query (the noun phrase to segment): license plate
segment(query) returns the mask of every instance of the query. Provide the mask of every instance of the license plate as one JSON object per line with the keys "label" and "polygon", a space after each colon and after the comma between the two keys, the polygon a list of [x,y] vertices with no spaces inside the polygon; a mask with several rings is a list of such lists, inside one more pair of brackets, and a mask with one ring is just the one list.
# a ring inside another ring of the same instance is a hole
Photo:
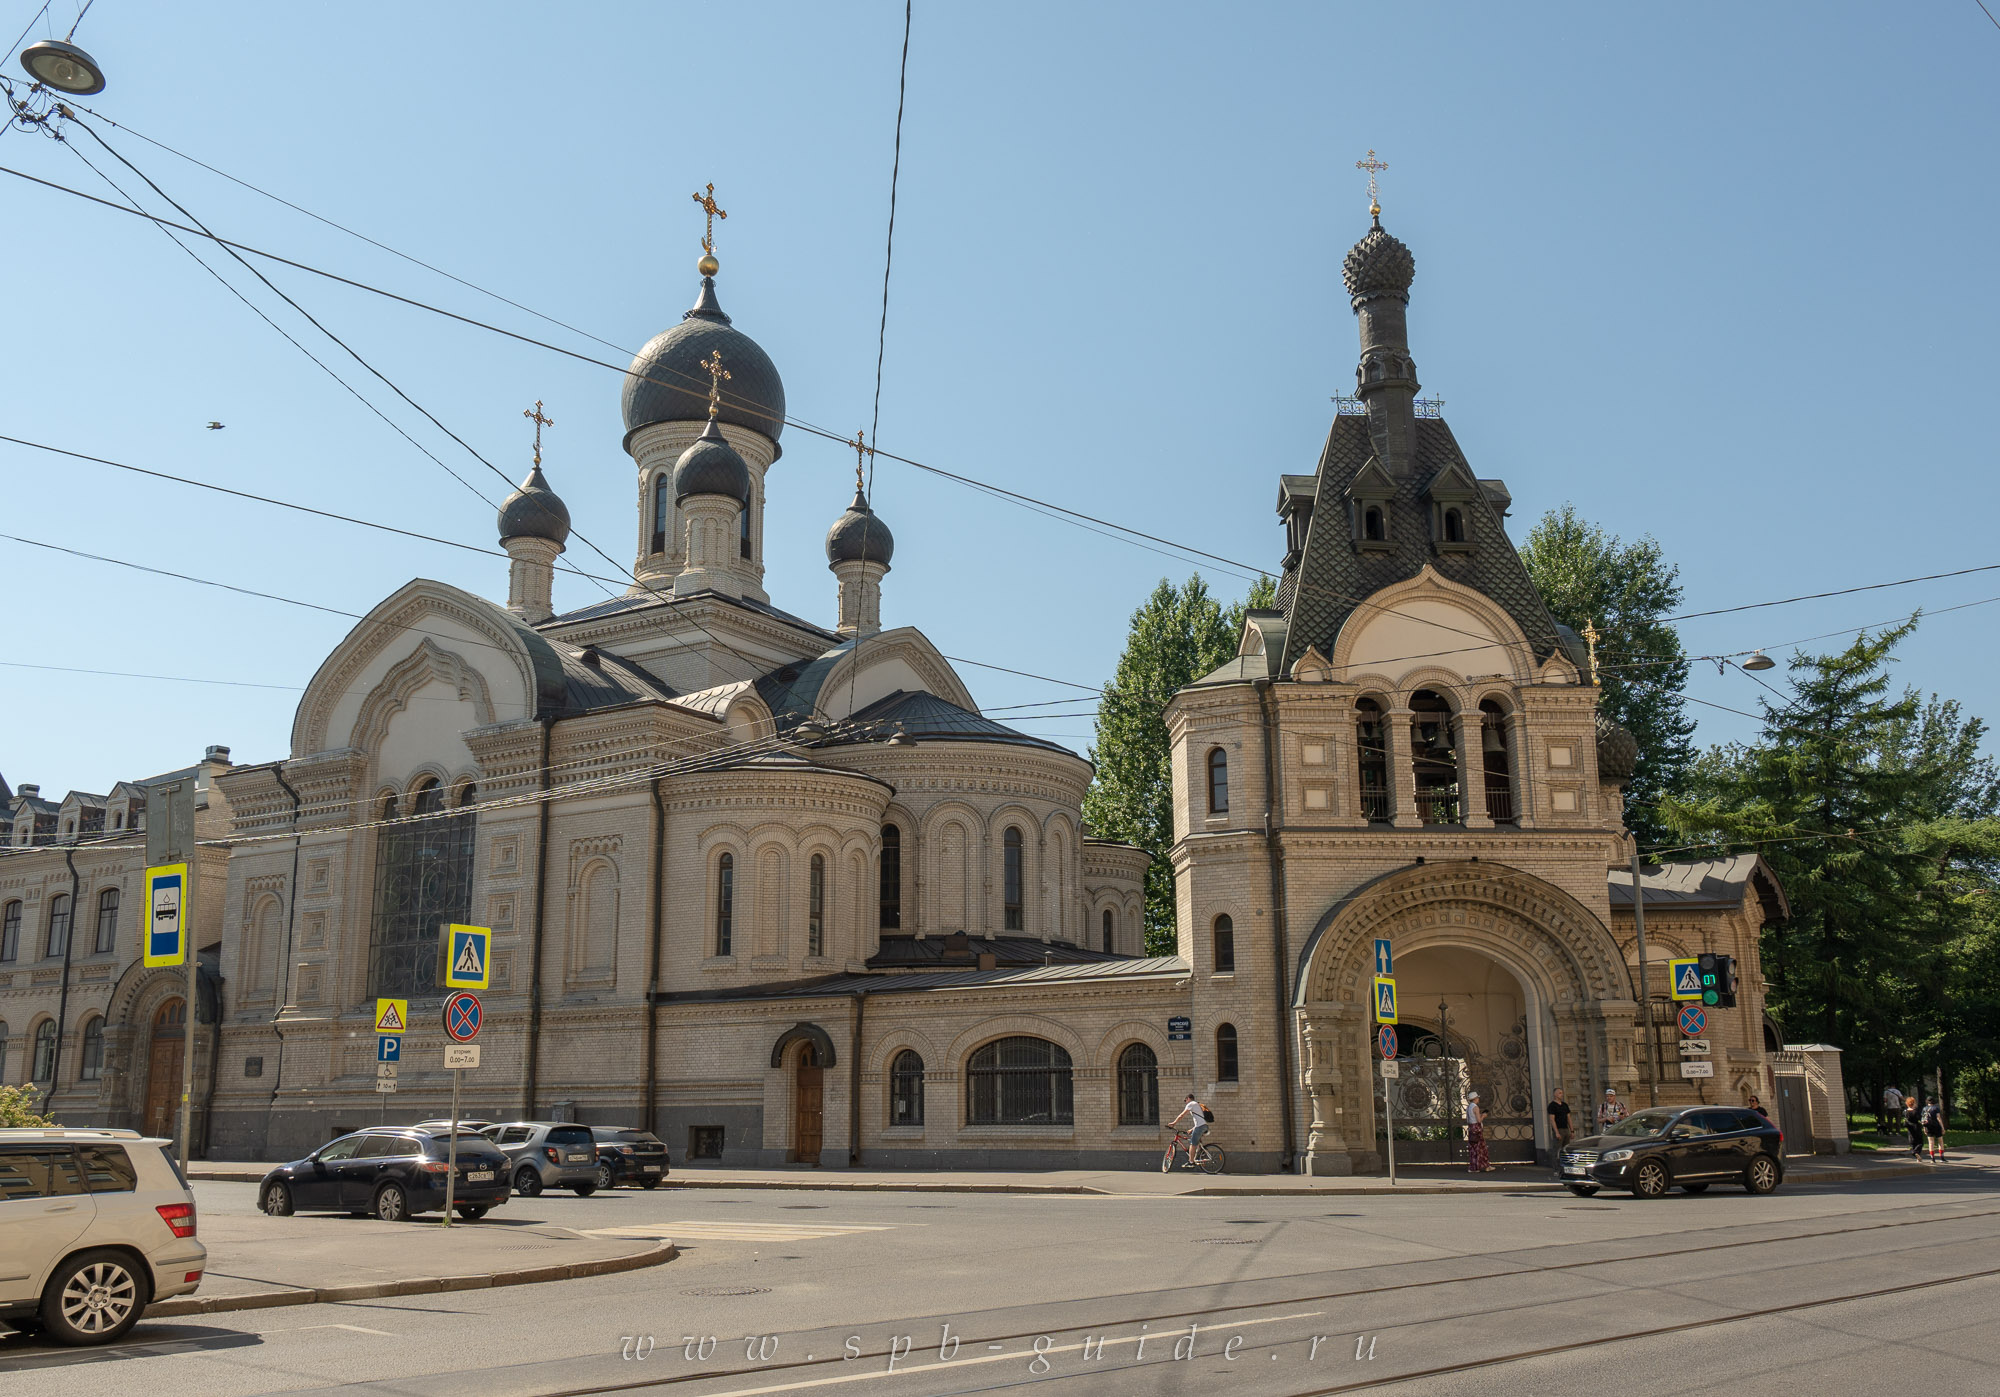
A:
{"label": "license plate", "polygon": [[590,1162],[590,1156],[582,1154],[569,1154],[566,1158],[568,1163],[586,1163]]}
{"label": "license plate", "polygon": [[661,1172],[662,1166],[658,1165],[643,1165],[644,1172],[656,1173]]}
{"label": "license plate", "polygon": [[494,1176],[492,1171],[488,1170],[468,1172],[467,1176],[468,1182],[491,1182]]}
{"label": "license plate", "polygon": [[1565,1165],[1561,1172],[1566,1175],[1582,1175],[1586,1172],[1581,1166],[1573,1165]]}

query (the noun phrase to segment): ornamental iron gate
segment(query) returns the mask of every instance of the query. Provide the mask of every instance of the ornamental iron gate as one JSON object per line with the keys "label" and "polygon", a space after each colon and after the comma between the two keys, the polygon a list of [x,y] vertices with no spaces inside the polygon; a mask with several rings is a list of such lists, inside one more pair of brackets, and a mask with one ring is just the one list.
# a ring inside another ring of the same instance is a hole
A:
{"label": "ornamental iron gate", "polygon": [[1464,1106],[1467,1093],[1477,1090],[1485,1110],[1489,1158],[1494,1162],[1535,1162],[1533,1094],[1525,1015],[1502,1038],[1491,1053],[1453,1033],[1442,1038],[1435,1030],[1411,1025],[1398,1026],[1400,1076],[1391,1083],[1374,1073],[1375,1125],[1378,1148],[1386,1142],[1384,1091],[1392,1088],[1398,1162],[1414,1163],[1457,1163],[1466,1161]]}

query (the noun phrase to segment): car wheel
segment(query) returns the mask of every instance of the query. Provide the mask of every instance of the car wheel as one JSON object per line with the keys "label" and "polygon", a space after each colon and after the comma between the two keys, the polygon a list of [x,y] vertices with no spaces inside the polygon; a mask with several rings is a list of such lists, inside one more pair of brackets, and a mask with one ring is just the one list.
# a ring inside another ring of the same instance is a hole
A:
{"label": "car wheel", "polygon": [[597,1166],[596,1175],[596,1187],[607,1190],[613,1189],[617,1182],[609,1163],[601,1163]]}
{"label": "car wheel", "polygon": [[274,1182],[266,1188],[261,1204],[261,1210],[269,1216],[278,1217],[292,1216],[294,1212],[294,1203],[292,1195],[287,1185],[281,1182]]}
{"label": "car wheel", "polygon": [[571,1186],[576,1195],[580,1197],[591,1197],[598,1189],[598,1184],[594,1183],[576,1183]]}
{"label": "car wheel", "polygon": [[514,1191],[521,1196],[530,1198],[537,1197],[543,1192],[543,1184],[538,1171],[531,1166],[524,1166],[515,1174]]}
{"label": "car wheel", "polygon": [[460,1205],[457,1210],[466,1221],[476,1221],[484,1217],[489,1212],[489,1207],[482,1205]]}
{"label": "car wheel", "polygon": [[1746,1170],[1744,1182],[1745,1190],[1753,1194],[1767,1194],[1775,1190],[1780,1180],[1779,1168],[1768,1156],[1760,1156],[1753,1160]]}
{"label": "car wheel", "polygon": [[1583,1198],[1589,1198],[1595,1196],[1599,1191],[1598,1186],[1582,1184],[1567,1184],[1566,1188],[1574,1195]]}
{"label": "car wheel", "polygon": [[1681,1185],[1684,1191],[1689,1194],[1699,1194],[1705,1191],[1709,1186],[1705,1181],[1701,1183],[1689,1183]]}
{"label": "car wheel", "polygon": [[111,1342],[125,1334],[139,1319],[147,1301],[147,1278],[128,1256],[116,1251],[106,1249],[83,1252],[58,1265],[45,1287],[38,1316],[49,1337],[67,1345],[93,1345]]}
{"label": "car wheel", "polygon": [[1647,1160],[1640,1164],[1635,1174],[1632,1189],[1635,1196],[1648,1199],[1661,1198],[1671,1186],[1666,1167],[1657,1160]]}
{"label": "car wheel", "polygon": [[375,1195],[373,1214],[377,1219],[388,1222],[406,1221],[409,1216],[408,1198],[400,1184],[390,1183],[382,1186]]}
{"label": "car wheel", "polygon": [[640,1181],[642,1188],[649,1191],[658,1188],[663,1180],[658,1178],[648,1177]]}

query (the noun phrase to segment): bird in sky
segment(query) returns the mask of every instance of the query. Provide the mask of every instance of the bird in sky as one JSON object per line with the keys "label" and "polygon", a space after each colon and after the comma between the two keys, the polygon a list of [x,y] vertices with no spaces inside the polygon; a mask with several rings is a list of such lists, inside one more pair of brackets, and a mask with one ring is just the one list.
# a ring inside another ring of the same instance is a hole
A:
{"label": "bird in sky", "polygon": [[213,431],[224,429],[225,425],[219,421],[210,420],[206,425],[207,429]]}

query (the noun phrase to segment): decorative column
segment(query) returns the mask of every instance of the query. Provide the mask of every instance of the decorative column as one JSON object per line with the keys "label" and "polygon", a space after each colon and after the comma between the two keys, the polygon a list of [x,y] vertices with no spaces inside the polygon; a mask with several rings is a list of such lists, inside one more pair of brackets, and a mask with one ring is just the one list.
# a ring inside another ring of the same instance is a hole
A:
{"label": "decorative column", "polygon": [[1357,1105],[1355,1120],[1346,1120],[1348,1100],[1343,1095],[1342,1051],[1347,1035],[1342,1021],[1355,1013],[1354,1006],[1320,1003],[1298,1012],[1302,1044],[1301,1076],[1311,1113],[1302,1172],[1317,1176],[1348,1176],[1354,1171],[1348,1129],[1361,1130],[1367,1123],[1368,1111]]}
{"label": "decorative column", "polygon": [[1487,808],[1484,774],[1483,714],[1475,707],[1458,715],[1456,751],[1461,803],[1460,810],[1462,824],[1469,829],[1492,829],[1494,825]]}
{"label": "decorative column", "polygon": [[1338,736],[1330,745],[1334,765],[1333,778],[1335,795],[1332,802],[1334,819],[1366,824],[1366,818],[1362,803],[1360,747],[1356,714],[1350,706],[1338,729]]}
{"label": "decorative column", "polygon": [[1406,707],[1397,707],[1387,712],[1385,720],[1388,742],[1389,786],[1392,793],[1392,824],[1399,828],[1421,828],[1422,819],[1417,807],[1410,729],[1414,711]]}

